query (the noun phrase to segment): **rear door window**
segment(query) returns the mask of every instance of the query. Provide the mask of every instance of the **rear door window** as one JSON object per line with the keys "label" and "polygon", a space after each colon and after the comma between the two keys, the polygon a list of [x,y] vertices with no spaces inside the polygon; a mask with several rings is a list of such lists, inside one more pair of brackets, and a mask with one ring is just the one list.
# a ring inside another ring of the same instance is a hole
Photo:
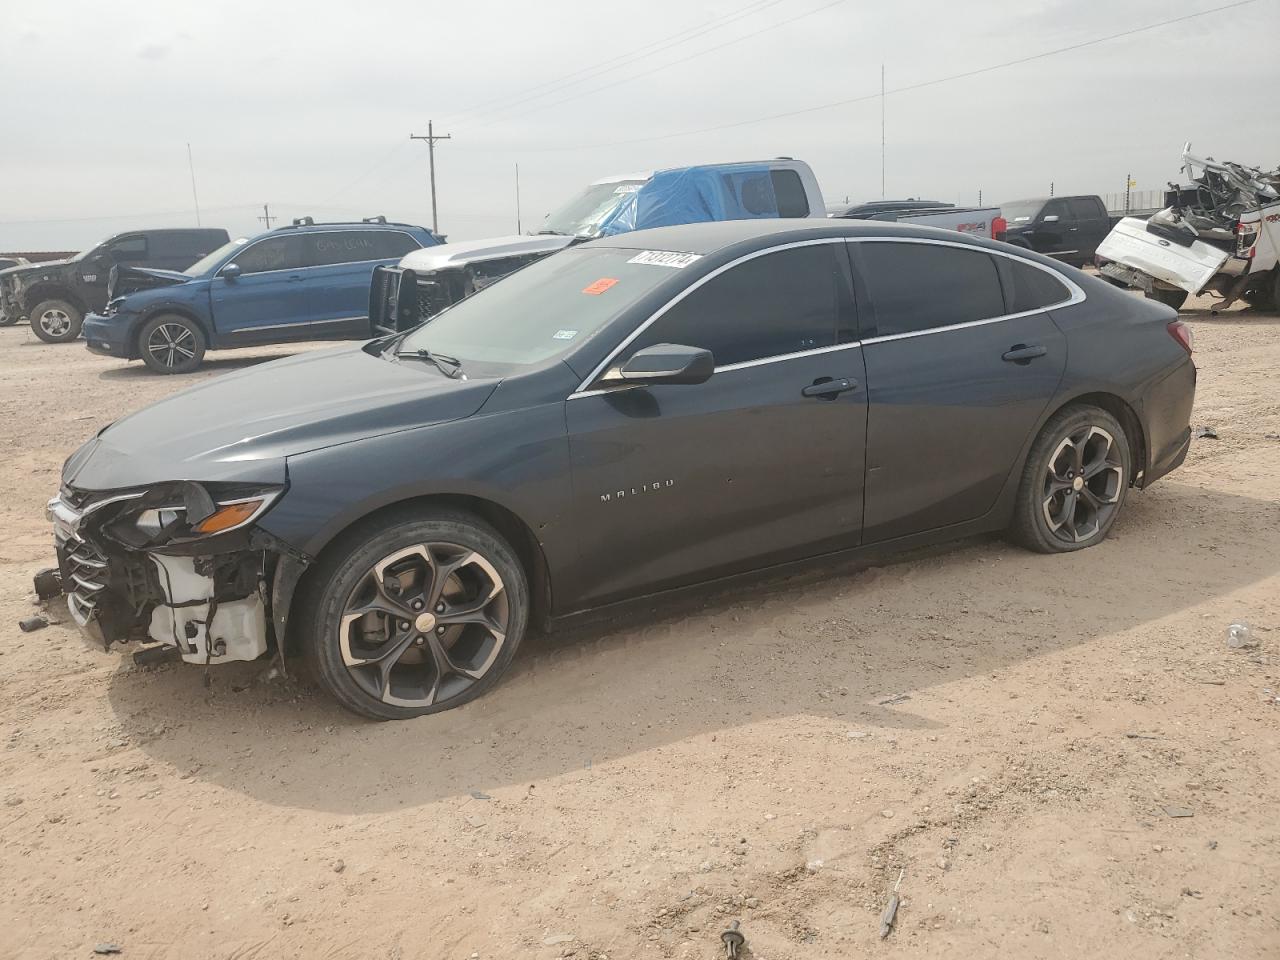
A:
{"label": "rear door window", "polygon": [[1079,221],[1094,221],[1102,219],[1103,212],[1095,199],[1086,197],[1073,198],[1068,202],[1072,218]]}
{"label": "rear door window", "polygon": [[351,230],[347,231],[319,232],[303,235],[309,252],[308,261],[310,265],[321,266],[368,261],[380,258],[377,249],[379,238],[379,231]]}
{"label": "rear door window", "polygon": [[803,183],[797,171],[789,169],[771,170],[771,178],[777,204],[778,216],[785,218],[793,217],[800,218],[807,217],[810,212],[808,200]]}
{"label": "rear door window", "polygon": [[1013,314],[1043,309],[1070,300],[1071,293],[1067,286],[1048,271],[1012,258],[999,256],[994,258],[1004,289],[1006,304],[1006,313]]}
{"label": "rear door window", "polygon": [[877,337],[921,332],[934,328],[998,317],[1005,313],[1003,296],[993,257],[982,251],[936,244],[885,242],[855,242],[850,245],[854,261],[874,312]]}
{"label": "rear door window", "polygon": [[115,261],[124,263],[146,259],[148,247],[146,236],[141,235],[135,235],[118,239],[112,242],[109,247],[109,253]]}
{"label": "rear door window", "polygon": [[644,347],[662,343],[680,344],[710,350],[718,367],[831,346],[836,343],[836,327],[843,276],[838,263],[839,244],[820,244],[775,252],[751,259],[706,282],[662,315],[636,338],[623,354],[628,357]]}
{"label": "rear door window", "polygon": [[244,274],[300,269],[306,265],[306,260],[302,237],[296,234],[269,237],[251,244],[232,261],[238,265]]}
{"label": "rear door window", "polygon": [[414,250],[420,249],[420,244],[410,235],[400,231],[376,231],[374,247],[376,259],[386,259],[399,258]]}

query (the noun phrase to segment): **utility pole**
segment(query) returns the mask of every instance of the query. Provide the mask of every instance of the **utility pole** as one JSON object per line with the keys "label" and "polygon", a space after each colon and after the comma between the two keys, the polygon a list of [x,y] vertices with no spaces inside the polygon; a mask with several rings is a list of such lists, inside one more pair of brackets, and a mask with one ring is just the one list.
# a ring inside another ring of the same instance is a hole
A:
{"label": "utility pole", "polygon": [[188,141],[187,147],[189,166],[197,224],[197,226],[201,226],[201,222],[196,182],[191,146]]}
{"label": "utility pole", "polygon": [[1131,173],[1126,173],[1126,179],[1124,209],[1125,216],[1129,216],[1131,201],[1131,188],[1133,184]]}
{"label": "utility pole", "polygon": [[428,134],[424,136],[410,134],[410,139],[427,141],[429,153],[430,187],[431,193],[433,232],[438,234],[438,220],[436,206],[436,192],[434,162],[434,145],[437,140],[444,140],[451,139],[451,135],[435,135],[433,131],[433,124],[429,120],[428,127]]}
{"label": "utility pole", "polygon": [[269,231],[271,228],[271,222],[277,217],[272,217],[269,213],[269,204],[264,203],[263,208],[264,214],[256,218],[265,223],[265,229]]}
{"label": "utility pole", "polygon": [[517,234],[522,234],[522,227],[520,203],[520,191],[519,168],[518,162],[515,165],[515,193],[517,220]]}
{"label": "utility pole", "polygon": [[885,68],[882,62],[881,71],[881,163],[882,171],[881,198],[885,199]]}
{"label": "utility pole", "polygon": [[1049,196],[1052,198],[1055,192],[1055,185],[1052,180],[1050,184]]}

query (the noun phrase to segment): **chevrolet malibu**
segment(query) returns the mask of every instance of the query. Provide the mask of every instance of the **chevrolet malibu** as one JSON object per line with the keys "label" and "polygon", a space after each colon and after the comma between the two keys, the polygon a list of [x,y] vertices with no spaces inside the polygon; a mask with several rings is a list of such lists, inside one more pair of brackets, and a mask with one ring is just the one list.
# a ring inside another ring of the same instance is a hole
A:
{"label": "chevrolet malibu", "polygon": [[1128,495],[1176,468],[1187,454],[1195,379],[1190,332],[1171,311],[1027,250],[938,230],[858,221],[742,221],[655,229],[584,244],[529,266],[404,334],[287,359],[215,379],[111,424],[67,459],[59,493],[50,503],[62,584],[72,616],[99,650],[139,642],[199,665],[299,654],[342,706],[375,719],[407,718],[465,704],[498,682],[528,629],[631,598],[838,551],[896,548],[1002,529],[1034,552],[1061,553],[1096,545],[1108,535]]}

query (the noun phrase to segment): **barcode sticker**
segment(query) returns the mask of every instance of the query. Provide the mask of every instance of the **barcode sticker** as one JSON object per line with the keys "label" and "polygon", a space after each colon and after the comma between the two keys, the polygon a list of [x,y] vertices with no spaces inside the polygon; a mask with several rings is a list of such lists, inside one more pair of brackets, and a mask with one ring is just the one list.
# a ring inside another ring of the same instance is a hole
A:
{"label": "barcode sticker", "polygon": [[646,250],[633,257],[627,262],[662,266],[679,269],[684,268],[701,258],[701,255],[666,251],[650,251]]}

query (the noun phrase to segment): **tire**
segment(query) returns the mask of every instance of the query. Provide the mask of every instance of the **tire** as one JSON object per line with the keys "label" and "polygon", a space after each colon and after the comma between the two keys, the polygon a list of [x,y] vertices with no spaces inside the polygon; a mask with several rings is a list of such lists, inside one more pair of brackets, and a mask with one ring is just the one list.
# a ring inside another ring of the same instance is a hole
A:
{"label": "tire", "polygon": [[206,351],[206,339],[201,329],[194,321],[176,314],[160,314],[143,325],[138,337],[139,354],[148,368],[155,372],[165,374],[184,374],[195,370],[201,365]]}
{"label": "tire", "polygon": [[1042,553],[1065,553],[1093,546],[1105,539],[1122,508],[1133,471],[1129,439],[1122,425],[1107,411],[1091,405],[1072,405],[1055,414],[1040,432],[1032,446],[1023,469],[1010,532],[1013,539],[1030,550]]}
{"label": "tire", "polygon": [[1185,290],[1155,288],[1144,295],[1148,298],[1159,302],[1176,310],[1181,310],[1189,295]]}
{"label": "tire", "polygon": [[299,638],[315,678],[345,709],[375,720],[405,719],[447,710],[477,698],[497,683],[515,655],[529,619],[529,590],[525,573],[509,543],[488,524],[466,513],[442,510],[417,510],[358,528],[319,562],[300,598]]}
{"label": "tire", "polygon": [[37,303],[29,313],[30,327],[37,337],[48,343],[64,343],[74,341],[79,337],[83,323],[83,312],[67,300],[49,299]]}
{"label": "tire", "polygon": [[4,314],[0,314],[0,327],[12,326],[16,324],[19,318],[16,316],[9,316]]}

